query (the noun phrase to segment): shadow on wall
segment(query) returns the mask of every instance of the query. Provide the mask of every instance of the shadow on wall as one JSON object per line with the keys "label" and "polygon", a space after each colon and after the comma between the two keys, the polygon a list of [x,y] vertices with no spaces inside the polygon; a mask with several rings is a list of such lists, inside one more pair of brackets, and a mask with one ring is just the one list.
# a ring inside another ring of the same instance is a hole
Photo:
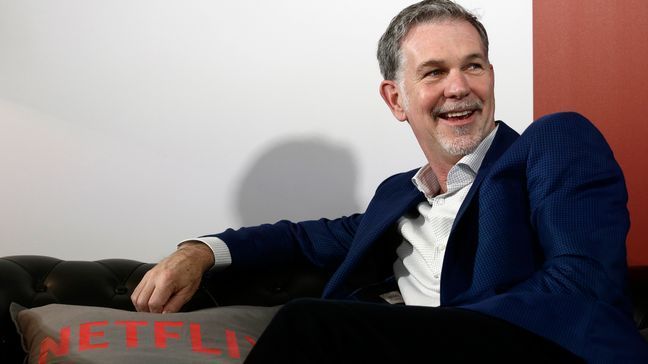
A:
{"label": "shadow on wall", "polygon": [[259,158],[250,167],[238,184],[237,199],[238,215],[242,226],[248,226],[275,222],[282,219],[297,221],[326,217],[333,218],[358,212],[359,208],[355,192],[358,172],[356,162],[350,149],[340,145],[335,145],[320,138],[281,141],[262,152]]}

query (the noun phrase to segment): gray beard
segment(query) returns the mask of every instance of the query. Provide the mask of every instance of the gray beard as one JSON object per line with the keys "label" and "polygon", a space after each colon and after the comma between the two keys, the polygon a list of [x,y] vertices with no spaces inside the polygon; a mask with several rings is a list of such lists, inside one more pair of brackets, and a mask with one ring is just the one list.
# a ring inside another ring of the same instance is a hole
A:
{"label": "gray beard", "polygon": [[464,156],[474,152],[484,138],[481,134],[471,135],[471,130],[470,126],[463,125],[465,126],[452,127],[453,132],[452,135],[440,135],[439,140],[441,147],[449,154],[453,156]]}

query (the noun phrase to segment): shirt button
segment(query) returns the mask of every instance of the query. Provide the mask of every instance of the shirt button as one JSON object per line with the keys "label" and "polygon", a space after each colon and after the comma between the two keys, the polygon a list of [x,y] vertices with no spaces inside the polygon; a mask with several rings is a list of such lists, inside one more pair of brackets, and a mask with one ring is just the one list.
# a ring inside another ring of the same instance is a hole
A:
{"label": "shirt button", "polygon": [[439,280],[440,279],[440,275],[438,274],[434,274],[433,277],[434,279]]}

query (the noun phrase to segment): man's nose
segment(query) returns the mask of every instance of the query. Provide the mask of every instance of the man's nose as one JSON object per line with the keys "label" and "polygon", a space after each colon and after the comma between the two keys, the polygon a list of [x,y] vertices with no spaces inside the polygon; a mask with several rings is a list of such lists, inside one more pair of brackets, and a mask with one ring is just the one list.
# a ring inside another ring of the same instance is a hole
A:
{"label": "man's nose", "polygon": [[467,79],[465,74],[458,70],[449,72],[447,79],[446,78],[447,83],[445,88],[444,95],[447,98],[462,98],[466,96],[470,93],[470,86]]}

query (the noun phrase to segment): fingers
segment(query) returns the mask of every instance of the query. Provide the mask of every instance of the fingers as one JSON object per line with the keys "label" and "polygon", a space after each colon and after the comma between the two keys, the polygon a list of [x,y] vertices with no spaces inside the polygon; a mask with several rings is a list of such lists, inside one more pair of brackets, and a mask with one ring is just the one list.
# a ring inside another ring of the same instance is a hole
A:
{"label": "fingers", "polygon": [[[179,311],[198,289],[203,274],[213,263],[213,255],[204,257],[206,250],[202,248],[186,248],[180,249],[170,256],[164,259],[145,274],[142,280],[132,293],[131,298],[136,311],[158,313]],[[212,253],[206,246],[207,252]]]}
{"label": "fingers", "polygon": [[155,267],[151,271],[147,272],[143,279],[134,291],[131,297],[131,299],[137,311],[146,312],[158,313],[162,312],[162,308],[171,294],[171,290],[167,288],[168,286],[160,276]]}
{"label": "fingers", "polygon": [[149,312],[154,313],[162,313],[163,311],[168,312],[176,312],[183,306],[178,307],[175,311],[164,310],[165,307],[171,296],[170,291],[166,290],[162,287],[157,287],[157,289],[154,289],[148,301],[148,308]]}

